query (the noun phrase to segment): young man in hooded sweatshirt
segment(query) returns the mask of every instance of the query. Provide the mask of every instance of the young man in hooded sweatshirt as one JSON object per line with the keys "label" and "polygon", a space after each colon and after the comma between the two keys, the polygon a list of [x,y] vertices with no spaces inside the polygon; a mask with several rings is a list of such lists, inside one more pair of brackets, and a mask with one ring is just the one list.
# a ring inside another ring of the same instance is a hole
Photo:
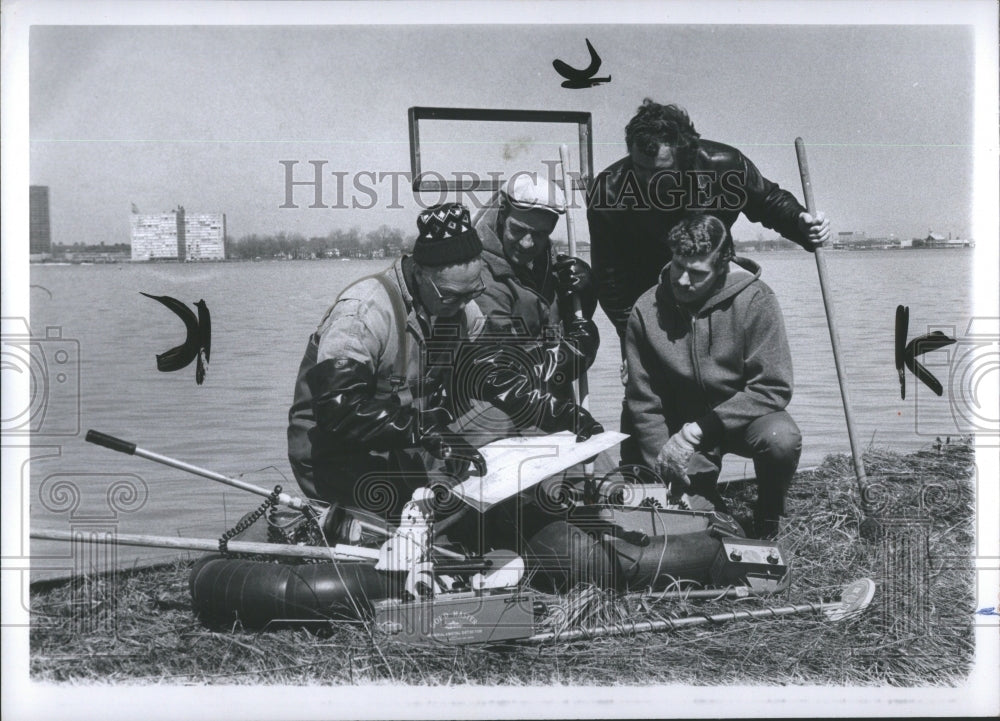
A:
{"label": "young man in hooded sweatshirt", "polygon": [[785,409],[792,395],[792,364],[781,312],[772,290],[759,279],[761,268],[748,259],[734,258],[727,226],[713,215],[693,215],[679,222],[667,236],[673,259],[662,270],[658,284],[637,299],[628,321],[625,343],[629,371],[626,389],[626,414],[636,433],[638,457],[622,459],[654,467],[670,482],[675,493],[687,492],[693,507],[725,507],[715,488],[724,454],[731,453],[754,459],[759,497],[754,512],[753,536],[772,539],[777,533],[787,491],[796,470],[801,450],[800,430]]}

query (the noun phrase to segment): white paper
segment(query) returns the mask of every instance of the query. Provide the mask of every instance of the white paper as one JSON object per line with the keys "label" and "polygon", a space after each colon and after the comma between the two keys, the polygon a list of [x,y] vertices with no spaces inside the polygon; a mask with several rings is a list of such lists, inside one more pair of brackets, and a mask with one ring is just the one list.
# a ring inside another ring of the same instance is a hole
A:
{"label": "white paper", "polygon": [[506,438],[488,444],[480,449],[487,463],[486,476],[473,476],[452,490],[461,499],[481,512],[510,497],[534,486],[543,480],[586,460],[618,444],[629,436],[620,432],[610,431],[595,435],[583,442],[577,442],[573,433],[567,431],[545,436]]}

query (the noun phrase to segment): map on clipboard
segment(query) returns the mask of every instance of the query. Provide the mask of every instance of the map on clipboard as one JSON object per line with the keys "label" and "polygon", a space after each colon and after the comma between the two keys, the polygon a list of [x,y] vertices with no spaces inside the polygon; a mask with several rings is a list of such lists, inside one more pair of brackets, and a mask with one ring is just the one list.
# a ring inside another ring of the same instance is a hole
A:
{"label": "map on clipboard", "polygon": [[474,476],[453,488],[452,492],[481,513],[500,502],[534,486],[546,479],[617,445],[629,436],[620,432],[610,431],[595,435],[583,442],[576,442],[575,434],[567,431],[543,436],[505,438],[492,442],[479,449],[488,464],[486,476]]}

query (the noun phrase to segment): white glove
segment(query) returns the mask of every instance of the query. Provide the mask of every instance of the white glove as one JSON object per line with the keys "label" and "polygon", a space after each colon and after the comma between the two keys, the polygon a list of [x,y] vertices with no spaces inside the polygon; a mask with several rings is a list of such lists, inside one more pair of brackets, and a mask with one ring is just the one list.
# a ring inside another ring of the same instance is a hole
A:
{"label": "white glove", "polygon": [[661,449],[656,460],[657,471],[663,479],[671,484],[672,492],[677,493],[681,490],[690,488],[690,480],[687,474],[688,464],[702,438],[702,429],[695,423],[688,423],[678,432],[671,436]]}

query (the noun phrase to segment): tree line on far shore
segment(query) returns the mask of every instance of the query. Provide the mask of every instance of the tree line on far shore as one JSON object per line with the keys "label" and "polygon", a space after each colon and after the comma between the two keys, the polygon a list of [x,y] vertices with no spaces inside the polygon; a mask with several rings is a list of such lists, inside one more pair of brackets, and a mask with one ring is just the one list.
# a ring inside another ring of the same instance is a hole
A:
{"label": "tree line on far shore", "polygon": [[[398,256],[411,250],[414,239],[405,235],[402,230],[383,225],[364,234],[359,228],[333,230],[325,236],[306,237],[301,234],[282,231],[274,234],[249,234],[237,239],[227,236],[225,240],[226,259],[246,260],[284,258],[289,259],[337,258],[373,258]],[[54,256],[64,256],[68,254],[95,253],[129,256],[131,249],[130,243],[101,244],[88,244],[78,242],[71,244],[52,244],[50,253]]]}
{"label": "tree line on far shore", "polygon": [[[383,225],[377,229],[364,234],[357,228],[333,230],[325,236],[306,238],[302,234],[280,232],[274,235],[250,234],[235,241],[229,240],[226,245],[226,255],[228,259],[263,259],[278,258],[301,259],[324,258],[355,258],[360,259],[399,256],[412,250],[414,238],[397,228]],[[800,247],[791,241],[781,238],[734,241],[737,251],[753,252],[796,249]],[[557,252],[567,252],[566,239],[553,238],[553,244]],[[579,242],[580,249],[589,249],[589,242]]]}
{"label": "tree line on far shore", "polygon": [[251,234],[236,240],[227,240],[226,258],[251,260],[277,258],[300,259],[327,258],[372,258],[397,256],[412,250],[413,240],[397,228],[383,225],[378,228],[363,234],[359,228],[333,230],[326,235],[307,238],[303,234],[282,232],[272,235]]}
{"label": "tree line on far shore", "polygon": [[[325,236],[306,237],[300,233],[250,234],[237,239],[226,237],[226,259],[238,260],[347,258],[345,259],[366,259],[386,257],[397,257],[412,250],[414,238],[397,228],[383,225],[364,234],[358,227],[332,230]],[[78,242],[71,245],[52,244],[52,254],[57,256],[69,253],[104,253],[128,255],[132,247],[127,243],[86,245]],[[799,247],[790,241],[778,238],[758,240],[734,241],[737,251],[760,251],[793,249]],[[553,244],[558,252],[566,252],[566,240],[554,237]],[[589,248],[589,243],[580,242],[581,249]]]}

